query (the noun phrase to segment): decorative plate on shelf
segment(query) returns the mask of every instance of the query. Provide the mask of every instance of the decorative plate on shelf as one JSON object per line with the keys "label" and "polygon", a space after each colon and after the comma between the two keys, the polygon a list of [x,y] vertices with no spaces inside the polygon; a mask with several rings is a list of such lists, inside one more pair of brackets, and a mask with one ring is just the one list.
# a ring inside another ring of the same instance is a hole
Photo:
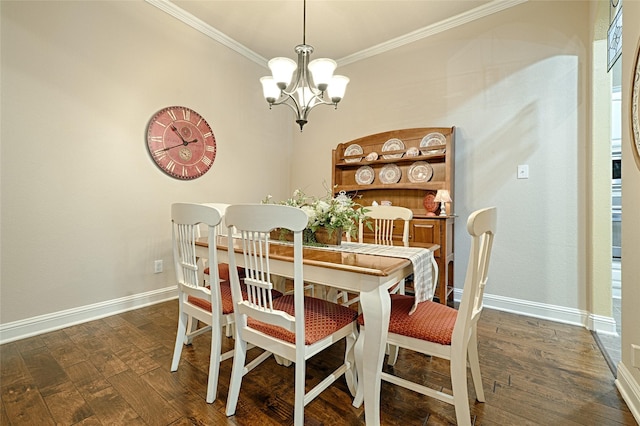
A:
{"label": "decorative plate on shelf", "polygon": [[423,155],[432,154],[441,154],[445,153],[445,148],[439,149],[436,148],[446,144],[446,137],[442,134],[438,132],[434,132],[426,135],[421,141],[420,145],[421,148],[434,147],[426,149],[420,151]]}
{"label": "decorative plate on shelf", "polygon": [[374,181],[375,173],[372,167],[368,166],[362,166],[356,171],[355,178],[357,184],[362,185],[366,185],[370,184]]}
{"label": "decorative plate on shelf", "polygon": [[414,147],[410,147],[406,152],[406,154],[408,157],[412,157],[419,156],[420,154],[420,152],[418,148]]}
{"label": "decorative plate on shelf", "polygon": [[431,165],[427,162],[423,161],[417,161],[411,165],[408,171],[408,177],[409,181],[414,183],[427,182],[432,178],[433,174],[433,169]]}
{"label": "decorative plate on shelf", "polygon": [[385,184],[390,184],[397,183],[400,179],[402,174],[400,169],[397,165],[393,164],[387,164],[380,170],[379,175],[381,182]]}
{"label": "decorative plate on shelf", "polygon": [[374,152],[376,151],[370,153],[364,158],[368,161],[373,161],[377,160],[379,156],[377,152]]}
{"label": "decorative plate on shelf", "polygon": [[[361,146],[357,144],[353,144],[351,145],[350,145],[345,149],[344,156],[349,156],[363,154],[363,150]],[[346,162],[350,163],[355,162],[360,162],[362,159],[362,157],[358,158],[346,158],[345,161]]]}
{"label": "decorative plate on shelf", "polygon": [[[404,150],[405,148],[404,144],[401,140],[396,138],[392,138],[387,141],[383,144],[382,151],[383,152]],[[400,153],[396,154],[391,154],[383,155],[383,159],[401,158],[404,153]]]}

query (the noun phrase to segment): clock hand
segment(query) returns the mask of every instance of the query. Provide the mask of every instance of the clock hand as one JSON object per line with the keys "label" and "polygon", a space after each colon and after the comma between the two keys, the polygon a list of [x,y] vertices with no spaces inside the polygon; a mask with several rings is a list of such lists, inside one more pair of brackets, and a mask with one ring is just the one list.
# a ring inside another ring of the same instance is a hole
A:
{"label": "clock hand", "polygon": [[181,143],[181,144],[176,145],[159,150],[159,152],[162,152],[167,151],[174,148],[183,146],[185,145]]}
{"label": "clock hand", "polygon": [[181,144],[176,145],[159,150],[161,152],[167,151],[174,148],[183,146],[187,146],[188,144],[195,143],[199,140],[195,139],[191,141],[185,141]]}
{"label": "clock hand", "polygon": [[171,128],[180,138],[183,142],[183,145],[189,145],[187,144],[191,142],[187,142],[182,136],[174,124],[171,124]]}

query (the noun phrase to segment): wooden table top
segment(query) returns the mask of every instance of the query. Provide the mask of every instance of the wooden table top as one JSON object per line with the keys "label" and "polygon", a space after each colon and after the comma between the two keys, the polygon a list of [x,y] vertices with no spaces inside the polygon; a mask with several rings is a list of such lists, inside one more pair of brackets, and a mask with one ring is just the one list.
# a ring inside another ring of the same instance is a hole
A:
{"label": "wooden table top", "polygon": [[[350,253],[308,246],[303,246],[303,264],[378,276],[387,276],[411,263],[409,259],[385,256]],[[271,240],[270,246],[270,258],[292,262],[293,256],[293,245]],[[227,251],[227,236],[218,236],[217,249]],[[196,241],[197,246],[208,247],[207,237],[203,237]],[[241,248],[238,239],[234,239],[234,248],[236,253],[241,253]],[[439,246],[435,244],[428,248],[433,251],[437,250]]]}

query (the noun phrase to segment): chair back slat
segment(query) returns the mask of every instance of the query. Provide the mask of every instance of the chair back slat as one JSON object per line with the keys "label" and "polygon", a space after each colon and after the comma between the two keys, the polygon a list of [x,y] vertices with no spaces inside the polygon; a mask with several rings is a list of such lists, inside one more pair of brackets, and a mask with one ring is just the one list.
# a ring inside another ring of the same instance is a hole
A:
{"label": "chair back slat", "polygon": [[[373,219],[373,227],[374,243],[381,245],[394,245],[393,235],[395,220],[403,220],[403,227],[402,242],[404,246],[409,246],[409,235],[410,221],[413,217],[413,213],[410,209],[398,206],[368,206],[366,215],[369,219]],[[364,235],[364,221],[360,219],[359,226],[359,242],[362,244]]]}

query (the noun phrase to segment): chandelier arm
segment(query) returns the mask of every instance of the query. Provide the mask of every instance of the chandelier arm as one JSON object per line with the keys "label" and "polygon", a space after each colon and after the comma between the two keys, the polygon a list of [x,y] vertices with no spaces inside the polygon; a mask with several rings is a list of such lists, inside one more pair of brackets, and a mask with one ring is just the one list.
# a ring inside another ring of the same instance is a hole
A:
{"label": "chandelier arm", "polygon": [[[284,95],[280,97],[277,101],[271,104],[272,106],[276,105],[285,105],[291,108],[298,117],[302,116],[300,112],[302,109],[294,97],[287,93],[283,91]],[[292,103],[287,102],[291,101]]]}

